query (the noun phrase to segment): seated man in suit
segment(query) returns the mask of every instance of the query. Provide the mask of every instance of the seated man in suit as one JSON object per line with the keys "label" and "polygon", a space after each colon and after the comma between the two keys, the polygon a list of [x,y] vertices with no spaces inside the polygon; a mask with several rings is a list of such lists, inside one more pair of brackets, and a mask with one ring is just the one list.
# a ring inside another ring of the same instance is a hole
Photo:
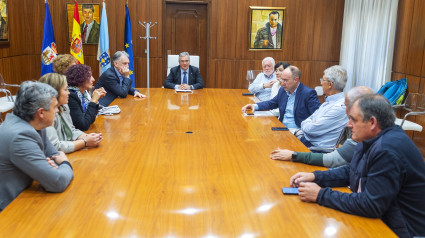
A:
{"label": "seated man in suit", "polygon": [[[301,152],[297,152],[285,149],[277,149],[273,151],[270,156],[271,159],[298,162],[314,165],[323,166],[333,168],[345,165],[351,162],[355,149],[357,142],[351,138],[351,129],[346,127],[347,133],[347,139],[340,147],[333,151],[329,153],[321,153]],[[358,97],[367,94],[373,94],[373,91],[367,87],[363,86],[360,86],[350,89],[345,96],[346,114],[349,114],[350,107]]]}
{"label": "seated man in suit", "polygon": [[49,192],[63,192],[68,186],[73,178],[73,170],[65,154],[56,150],[47,137],[45,128],[51,126],[58,111],[57,91],[49,85],[43,83],[26,81],[22,83],[16,97],[15,106],[12,113],[7,114],[5,120],[0,126],[0,212],[18,196],[21,192],[32,184],[33,180],[37,180],[44,189]]}
{"label": "seated man in suit", "polygon": [[107,92],[105,97],[99,99],[99,103],[103,106],[108,106],[116,97],[125,98],[127,94],[134,95],[134,97],[138,97],[142,98],[147,96],[142,94],[137,90],[131,87],[131,80],[129,77],[130,73],[129,66],[129,57],[127,53],[123,51],[117,51],[112,58],[112,63],[113,67],[111,67],[102,74],[99,79],[95,87],[97,89],[103,87]]}
{"label": "seated man in suit", "polygon": [[[413,142],[400,127],[394,124],[395,116],[389,101],[380,95],[369,94],[359,97],[350,108],[348,125],[352,130],[352,140],[359,141],[350,164],[335,169],[310,173],[300,172],[291,177],[290,182],[291,186],[298,187],[301,201],[316,202],[320,205],[342,211],[351,214],[373,218],[379,218],[400,237],[425,236],[425,166],[424,159],[421,153]],[[352,193],[343,193],[332,189],[332,187],[345,187],[349,185]]]}
{"label": "seated man in suit", "polygon": [[204,85],[198,68],[194,66],[190,65],[190,57],[188,52],[183,52],[179,54],[179,66],[171,68],[170,72],[166,79],[164,83],[164,88],[178,89],[187,90],[202,89]]}
{"label": "seated man in suit", "polygon": [[335,146],[336,143],[342,131],[346,126],[348,119],[346,112],[346,107],[344,102],[345,96],[343,91],[347,81],[347,72],[342,66],[336,65],[326,69],[323,76],[320,80],[326,98],[324,103],[309,117],[301,123],[301,131],[296,132],[295,135],[299,138],[301,142],[308,147],[323,147],[327,148]]}
{"label": "seated man in suit", "polygon": [[242,109],[243,113],[247,110],[269,110],[279,108],[280,115],[279,119],[287,128],[300,128],[301,122],[311,115],[316,109],[320,107],[320,102],[318,99],[316,91],[304,85],[300,82],[301,74],[300,70],[294,66],[288,66],[282,73],[280,78],[281,86],[277,95],[273,99],[255,104],[251,104],[245,105]]}

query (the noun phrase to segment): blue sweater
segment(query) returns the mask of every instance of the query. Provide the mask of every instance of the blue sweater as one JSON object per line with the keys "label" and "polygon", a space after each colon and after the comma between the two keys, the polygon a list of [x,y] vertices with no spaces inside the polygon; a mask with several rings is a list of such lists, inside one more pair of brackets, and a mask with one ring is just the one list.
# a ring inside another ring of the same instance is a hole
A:
{"label": "blue sweater", "polygon": [[[315,181],[320,187],[327,187],[320,190],[317,200],[318,204],[352,214],[373,218],[381,218],[399,237],[425,236],[425,164],[424,159],[416,146],[399,126],[393,126],[382,131],[374,138],[358,144],[350,164],[330,171],[315,171]],[[348,184],[353,193],[343,193],[330,189],[329,187],[347,186]],[[357,193],[360,185],[361,192]]]}

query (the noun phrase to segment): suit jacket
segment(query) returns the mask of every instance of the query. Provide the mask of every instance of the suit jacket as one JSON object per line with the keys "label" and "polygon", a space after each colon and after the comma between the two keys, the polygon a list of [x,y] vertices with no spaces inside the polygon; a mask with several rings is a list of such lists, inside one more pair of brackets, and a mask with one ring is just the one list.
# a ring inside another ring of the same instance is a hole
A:
{"label": "suit jacket", "polygon": [[64,162],[60,164],[58,169],[54,168],[46,162],[46,158],[59,153],[49,141],[46,135],[45,129],[37,131],[27,122],[12,113],[9,113],[0,128],[0,211],[2,210],[20,194],[25,189],[32,184],[32,180],[37,180],[46,191],[53,192],[61,192],[65,190],[73,178],[73,171],[69,162]]}
{"label": "suit jacket", "polygon": [[[294,105],[294,116],[295,122],[298,127],[301,127],[301,122],[303,121],[316,111],[320,107],[321,103],[318,99],[316,91],[300,83],[297,89],[296,94]],[[283,121],[284,116],[288,99],[287,93],[282,86],[277,95],[271,100],[258,103],[259,110],[269,110],[273,109],[278,108],[280,113],[279,120]]]}
{"label": "suit jacket", "polygon": [[[54,145],[56,149],[63,151],[65,153],[70,153],[75,151],[74,141],[80,136],[85,133],[80,130],[75,128],[72,122],[72,119],[70,114],[70,110],[67,104],[64,104],[62,112],[56,113],[55,119],[53,125],[46,128],[46,132],[47,136],[52,144]],[[69,141],[67,139],[65,130],[66,126],[70,130],[72,135]]]}
{"label": "suit jacket", "polygon": [[[93,20],[94,22],[92,27],[89,33],[89,35],[86,42],[84,42],[85,38],[84,40],[83,38],[83,43],[93,43],[95,44],[99,43],[100,28],[100,24],[99,24],[94,20]],[[80,23],[81,34],[82,34],[84,29],[85,23],[84,21],[81,25]]]}
{"label": "suit jacket", "polygon": [[127,94],[134,95],[137,90],[131,87],[131,79],[123,76],[122,86],[120,85],[120,81],[117,73],[114,67],[112,66],[101,75],[95,87],[96,89],[102,87],[106,90],[107,94],[103,98],[99,99],[99,103],[104,106],[108,106],[116,97],[125,98]]}
{"label": "suit jacket", "polygon": [[83,112],[83,108],[81,104],[81,100],[80,100],[75,92],[76,91],[69,89],[70,92],[68,104],[70,111],[71,116],[73,125],[78,129],[83,131],[87,131],[92,123],[95,121],[99,109],[99,105],[93,102],[91,102],[88,104],[86,112]]}
{"label": "suit jacket", "polygon": [[[258,30],[254,41],[254,48],[275,48],[279,49],[281,48],[282,34],[282,26],[279,22],[277,25],[276,34],[276,47],[274,47],[272,37],[270,30],[270,23],[266,23],[266,25]],[[269,41],[267,46],[263,46],[263,42],[267,39]]]}
{"label": "suit jacket", "polygon": [[[182,80],[181,77],[181,70],[180,66],[176,66],[176,67],[171,68],[170,73],[167,77],[165,81],[163,87],[168,88],[174,89],[176,85],[180,85]],[[189,80],[188,84],[192,86],[193,86],[194,89],[202,89],[203,87],[203,81],[202,79],[198,68],[190,65],[188,69],[189,69]]]}

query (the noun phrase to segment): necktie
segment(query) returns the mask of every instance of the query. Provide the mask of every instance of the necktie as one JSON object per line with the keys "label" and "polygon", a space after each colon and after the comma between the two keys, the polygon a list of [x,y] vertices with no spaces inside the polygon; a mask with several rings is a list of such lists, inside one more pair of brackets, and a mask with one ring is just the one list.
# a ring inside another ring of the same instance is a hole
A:
{"label": "necktie", "polygon": [[82,37],[83,43],[86,43],[86,37],[87,29],[88,25],[86,24],[84,28],[82,33]]}
{"label": "necktie", "polygon": [[188,84],[187,79],[187,72],[183,72],[184,75],[183,80],[183,84]]}

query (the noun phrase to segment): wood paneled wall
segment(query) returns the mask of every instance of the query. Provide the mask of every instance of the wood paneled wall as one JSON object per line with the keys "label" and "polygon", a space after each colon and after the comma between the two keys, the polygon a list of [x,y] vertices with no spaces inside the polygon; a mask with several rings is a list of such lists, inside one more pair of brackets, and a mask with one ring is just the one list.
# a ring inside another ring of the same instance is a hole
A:
{"label": "wood paneled wall", "polygon": [[[392,79],[394,80],[406,77],[408,78],[408,92],[425,94],[425,13],[425,1],[419,0],[399,0],[397,28],[394,56]],[[421,151],[424,156],[425,154],[425,130],[421,132],[407,132]],[[425,116],[409,117],[408,119],[416,122],[425,128]]]}
{"label": "wood paneled wall", "polygon": [[[339,62],[340,45],[344,4],[344,0],[195,0],[208,3],[209,26],[207,46],[209,50],[207,62],[209,72],[200,72],[209,75],[208,79],[205,83],[206,87],[229,88],[247,88],[246,69],[261,69],[261,60],[267,56],[272,56],[277,61],[288,61],[292,64],[299,66],[302,72],[302,81],[312,87],[318,85],[324,69]],[[44,19],[44,0],[27,1],[23,0],[8,1],[10,32],[10,45],[0,45],[0,71],[8,83],[19,83],[23,81],[40,78],[40,56],[42,40]],[[151,35],[158,38],[150,41],[150,87],[161,87],[164,80],[163,75],[166,60],[163,45],[163,9],[167,0],[128,0],[132,23],[135,63],[136,87],[146,87],[146,40],[138,38],[145,35],[145,30],[137,21],[159,22],[152,28]],[[284,36],[283,51],[248,51],[249,24],[250,20],[249,6],[287,7],[287,15]],[[111,53],[123,49],[124,33],[125,1],[106,0]],[[69,52],[65,3],[72,3],[72,0],[50,0],[49,4],[53,22],[56,42],[60,54]],[[97,45],[84,45],[84,52],[85,62],[92,67],[95,79],[99,76],[96,58],[97,50]],[[102,0],[79,0],[78,3],[102,3]],[[178,0],[170,0],[170,2],[183,2]]]}

